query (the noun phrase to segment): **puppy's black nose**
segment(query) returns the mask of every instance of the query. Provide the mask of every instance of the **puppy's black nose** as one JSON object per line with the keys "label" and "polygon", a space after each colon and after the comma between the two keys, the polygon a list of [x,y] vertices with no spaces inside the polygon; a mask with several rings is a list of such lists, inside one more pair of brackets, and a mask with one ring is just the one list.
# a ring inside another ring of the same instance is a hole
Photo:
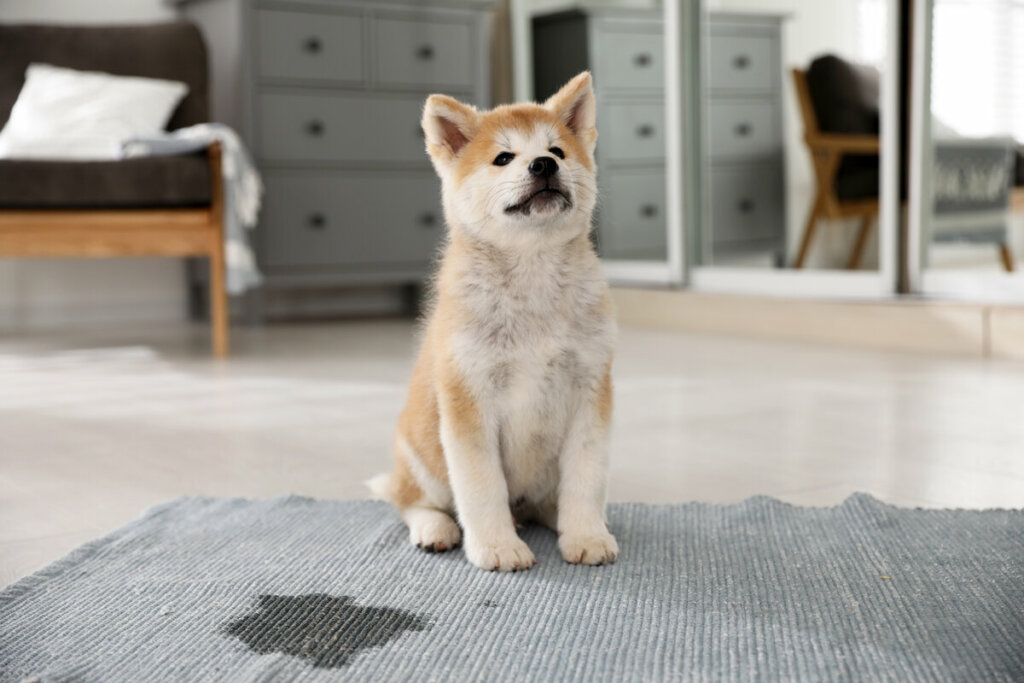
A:
{"label": "puppy's black nose", "polygon": [[545,156],[536,158],[529,164],[528,170],[531,175],[544,178],[548,178],[554,175],[558,170],[558,165],[554,158]]}

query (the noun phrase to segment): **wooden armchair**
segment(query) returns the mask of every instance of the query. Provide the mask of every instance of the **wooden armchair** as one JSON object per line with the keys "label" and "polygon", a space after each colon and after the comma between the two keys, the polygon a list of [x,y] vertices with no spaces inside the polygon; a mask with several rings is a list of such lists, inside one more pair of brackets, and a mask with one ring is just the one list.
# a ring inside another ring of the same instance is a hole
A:
{"label": "wooden armchair", "polygon": [[[228,304],[226,292],[221,159],[220,145],[213,145],[203,154],[138,158],[115,161],[52,161],[0,159],[0,257],[109,257],[142,256],[201,257],[210,258],[210,309],[213,353],[218,356],[227,356],[229,344]],[[207,57],[205,44],[197,28],[183,21],[152,25],[84,27],[52,26],[0,26],[0,127],[4,124],[20,90],[28,63],[43,62],[70,68],[183,81],[190,90],[170,120],[171,129],[209,121]]]}
{"label": "wooden armchair", "polygon": [[137,209],[0,209],[0,257],[85,257],[94,258],[140,256],[205,257],[210,258],[210,311],[213,353],[219,357],[227,356],[229,347],[229,314],[225,283],[225,263],[223,225],[223,196],[220,146],[214,143],[208,149],[211,183],[211,203],[206,207]]}
{"label": "wooden armchair", "polygon": [[879,206],[879,197],[841,200],[836,191],[837,174],[844,157],[856,155],[878,155],[880,150],[879,136],[869,135],[828,133],[821,131],[809,90],[805,71],[793,68],[792,73],[798,101],[804,124],[804,138],[811,156],[816,180],[815,196],[804,230],[797,256],[793,264],[793,268],[802,268],[819,223],[821,219],[861,218],[861,222],[852,252],[847,263],[847,268],[855,269],[859,266],[868,236],[878,214]]}
{"label": "wooden armchair", "polygon": [[[815,60],[810,69],[819,68],[814,79],[816,98],[812,94],[807,70],[792,69],[795,90],[804,124],[804,138],[811,156],[816,180],[815,195],[793,267],[803,268],[820,219],[860,218],[860,226],[847,265],[850,270],[859,267],[866,242],[879,211],[878,193],[880,140],[876,133],[837,133],[821,129],[819,114],[836,127],[825,126],[830,130],[877,131],[877,84],[868,69],[854,65],[828,54]],[[945,229],[944,240],[990,241],[996,243],[1004,269],[1011,273],[1016,266],[1006,236],[990,230],[965,229],[959,222],[954,230]],[[1017,210],[1018,205],[1024,206],[1024,188],[1019,188],[1005,196],[1006,209]],[[991,144],[983,141],[965,141],[974,153],[991,148]],[[955,151],[956,144],[946,142],[937,147],[937,153]],[[947,219],[952,211],[936,202],[936,219],[941,208]],[[957,159],[953,165],[967,163],[966,159]],[[941,236],[936,232],[931,239],[938,240]],[[1003,150],[996,145],[996,155]]]}

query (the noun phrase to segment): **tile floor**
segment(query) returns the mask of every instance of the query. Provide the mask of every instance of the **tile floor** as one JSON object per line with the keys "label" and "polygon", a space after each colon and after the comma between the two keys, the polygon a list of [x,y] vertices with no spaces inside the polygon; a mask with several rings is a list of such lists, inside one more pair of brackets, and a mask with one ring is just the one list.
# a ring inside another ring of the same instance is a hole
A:
{"label": "tile floor", "polygon": [[[185,325],[145,330],[112,329],[0,337],[0,585],[4,585],[139,514],[146,507],[178,495],[267,497],[290,493],[333,498],[364,497],[363,480],[388,466],[389,446],[415,349],[411,322],[391,320],[236,329],[233,359],[222,363],[209,358],[203,330]],[[612,452],[611,500],[730,502],[761,493],[799,504],[831,505],[855,491],[867,491],[888,502],[906,506],[1024,507],[1024,364],[948,359],[623,329],[615,368],[617,401]]]}

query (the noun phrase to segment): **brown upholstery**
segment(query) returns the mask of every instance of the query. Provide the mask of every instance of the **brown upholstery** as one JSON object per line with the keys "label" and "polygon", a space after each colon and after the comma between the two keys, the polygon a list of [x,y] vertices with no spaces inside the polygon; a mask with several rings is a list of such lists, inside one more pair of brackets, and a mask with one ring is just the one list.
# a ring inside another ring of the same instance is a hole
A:
{"label": "brown upholstery", "polygon": [[38,62],[85,71],[100,71],[118,75],[150,77],[184,82],[190,90],[169,121],[169,130],[209,121],[207,55],[205,44],[197,27],[187,22],[166,22],[143,25],[95,26],[0,25],[0,126],[5,124],[22,87],[26,69],[30,63]]}
{"label": "brown upholstery", "polygon": [[161,157],[136,158],[118,161],[64,161],[0,160],[0,209],[141,208],[208,206],[211,200],[211,182],[209,160],[204,152],[199,154]]}
{"label": "brown upholstery", "polygon": [[[0,127],[6,122],[24,82],[25,71],[30,63],[39,62],[80,70],[166,79],[187,83],[189,91],[172,116],[168,126],[170,130],[208,121],[207,51],[198,27],[186,22],[167,22],[143,25],[92,26],[0,25]],[[58,161],[0,160],[0,208],[64,209],[77,208],[160,208],[210,205],[211,182],[208,158],[203,154],[193,155],[90,162]]]}
{"label": "brown upholstery", "polygon": [[880,78],[878,71],[871,67],[854,64],[834,55],[824,55],[813,60],[807,70],[806,78],[820,130],[827,133],[838,133],[878,135],[880,130],[879,114]]}
{"label": "brown upholstery", "polygon": [[[880,131],[880,74],[872,67],[855,64],[833,55],[824,55],[813,60],[806,73],[808,88],[821,132],[878,136]],[[842,201],[878,197],[880,178],[879,156],[851,155],[843,158],[836,173],[835,195]]]}

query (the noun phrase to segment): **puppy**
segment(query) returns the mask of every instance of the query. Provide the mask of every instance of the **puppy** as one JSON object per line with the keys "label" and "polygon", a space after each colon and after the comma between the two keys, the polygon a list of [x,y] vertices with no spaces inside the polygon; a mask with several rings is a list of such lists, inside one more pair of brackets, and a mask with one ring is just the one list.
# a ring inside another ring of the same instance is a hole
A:
{"label": "puppy", "polygon": [[412,543],[430,552],[449,550],[463,542],[470,563],[487,570],[528,570],[537,560],[517,534],[516,522],[537,521],[558,532],[560,553],[569,563],[597,565],[615,561],[619,550],[605,520],[608,428],[612,409],[611,366],[616,329],[609,291],[589,236],[597,192],[594,153],[597,138],[594,95],[589,73],[581,73],[543,104],[514,104],[483,112],[440,94],[426,100],[422,121],[428,154],[441,179],[448,237],[436,281],[435,299],[425,322],[424,338],[396,435],[394,470],[368,482],[375,495],[394,504],[408,527]]}

